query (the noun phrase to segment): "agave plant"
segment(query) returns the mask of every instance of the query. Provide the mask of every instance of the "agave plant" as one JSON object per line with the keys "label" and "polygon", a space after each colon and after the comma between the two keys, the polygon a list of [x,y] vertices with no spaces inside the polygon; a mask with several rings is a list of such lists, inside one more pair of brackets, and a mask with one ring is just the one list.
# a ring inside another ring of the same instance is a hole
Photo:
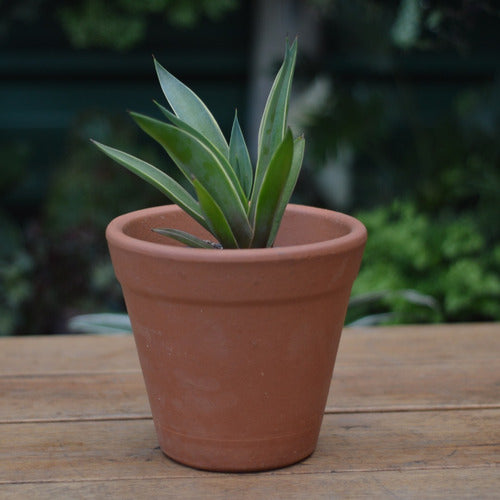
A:
{"label": "agave plant", "polygon": [[155,228],[156,232],[175,239],[191,247],[206,248],[260,248],[273,246],[281,220],[294,188],[302,165],[305,142],[303,136],[294,138],[287,124],[288,105],[297,49],[297,40],[291,46],[287,43],[284,60],[269,94],[259,128],[257,162],[254,170],[236,112],[228,144],[218,124],[206,106],[196,94],[154,60],[160,84],[172,111],[156,103],[168,122],[162,121],[137,113],[130,113],[137,124],[163,147],[194,188],[195,197],[177,182],[158,168],[129,154],[93,141],[104,153],[160,190],[213,235],[218,242],[210,242],[174,228]]}

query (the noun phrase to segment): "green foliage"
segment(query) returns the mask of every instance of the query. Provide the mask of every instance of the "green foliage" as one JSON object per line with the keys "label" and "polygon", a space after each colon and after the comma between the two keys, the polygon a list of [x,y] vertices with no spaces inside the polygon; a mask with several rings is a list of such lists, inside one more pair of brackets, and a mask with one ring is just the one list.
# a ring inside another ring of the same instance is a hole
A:
{"label": "green foliage", "polygon": [[132,329],[129,317],[124,313],[99,313],[97,314],[90,314],[75,316],[68,322],[69,331],[73,332],[99,334],[117,334],[132,333]]}
{"label": "green foliage", "polygon": [[[392,322],[429,322],[477,320],[500,320],[500,310],[498,306],[500,299],[500,242],[487,242],[479,227],[470,214],[435,217],[418,211],[415,202],[405,201],[358,214],[368,229],[369,236],[360,273],[353,287],[353,306],[348,313],[351,321],[362,316],[383,314],[383,319]],[[413,296],[408,296],[408,290],[413,290]],[[415,300],[416,294],[420,301]]]}
{"label": "green foliage", "polygon": [[392,28],[391,33],[394,43],[403,48],[409,48],[415,45],[419,38],[420,32],[421,14],[422,8],[420,0],[401,0],[396,20]]}
{"label": "green foliage", "polygon": [[35,260],[28,247],[21,225],[18,220],[10,215],[9,211],[18,208],[19,199],[24,199],[30,191],[30,187],[34,178],[28,174],[26,166],[30,153],[25,144],[16,142],[10,144],[2,141],[0,148],[2,155],[2,165],[0,179],[0,335],[8,335],[14,332],[23,322],[24,307],[34,299],[35,291],[33,280]]}
{"label": "green foliage", "polygon": [[[459,91],[438,103],[431,102],[432,95],[416,86],[371,86],[361,83],[350,85],[339,83],[334,88],[323,107],[303,123],[309,139],[306,166],[310,168],[310,178],[321,178],[329,160],[335,164],[342,163],[341,152],[345,149],[351,153],[349,160],[349,173],[358,182],[353,182],[347,206],[339,207],[344,210],[383,205],[388,200],[409,196],[414,200],[420,214],[436,213],[451,218],[451,214],[466,212],[488,244],[500,238],[498,194],[500,190],[500,105],[500,85],[496,84]],[[312,184],[307,203],[327,205],[334,208],[339,208]]]}
{"label": "green foliage", "polygon": [[118,118],[89,111],[75,120],[62,146],[63,158],[52,167],[52,175],[48,176],[48,184],[41,202],[40,181],[36,209],[26,208],[25,198],[31,195],[31,184],[37,180],[35,169],[30,166],[30,148],[2,143],[1,152],[5,160],[0,191],[0,331],[2,335],[19,334],[39,334],[67,332],[66,318],[85,312],[123,309],[122,294],[113,272],[103,234],[109,220],[124,212],[163,203],[163,196],[145,183],[138,183],[136,177],[119,171],[113,162],[88,146],[88,134],[94,135],[102,140],[115,140],[119,146],[129,146],[142,150],[142,155],[149,161],[160,162],[157,152],[147,144],[143,144],[136,128]]}
{"label": "green foliage", "polygon": [[0,212],[0,225],[1,229],[0,252],[0,335],[7,335],[15,331],[18,326],[22,322],[23,306],[33,299],[34,287],[32,282],[34,262],[32,257],[26,248],[21,229],[12,221]]}
{"label": "green foliage", "polygon": [[135,128],[122,122],[121,117],[104,116],[94,112],[88,112],[81,115],[74,123],[68,135],[64,156],[56,167],[48,189],[47,198],[43,211],[43,219],[44,229],[50,238],[65,239],[74,231],[89,230],[98,233],[95,237],[100,239],[105,228],[110,219],[122,213],[160,202],[161,198],[154,190],[145,185],[138,186],[134,176],[117,172],[114,163],[88,147],[88,134],[104,140],[114,139],[120,147],[130,146],[141,149],[145,160],[158,163],[162,162],[155,150],[148,145],[142,144]]}
{"label": "green foliage", "polygon": [[[309,155],[296,195],[300,202],[358,211],[380,218],[369,223],[369,247],[349,316],[352,320],[373,314],[392,322],[498,319],[498,279],[500,267],[500,217],[498,197],[500,190],[500,88],[491,59],[498,36],[498,2],[491,0],[471,2],[418,2],[418,18],[405,18],[413,27],[402,46],[392,35],[403,14],[403,5],[416,2],[360,0],[307,0],[323,8],[325,50],[308,62],[324,64],[324,68],[308,68],[316,74],[324,70],[334,75],[334,91],[319,116],[312,117],[307,130]],[[139,152],[144,161],[158,166],[162,160],[151,146],[138,138],[135,130],[110,118],[107,110],[106,117],[88,114],[62,134],[44,139],[55,119],[48,114],[42,142],[30,143],[33,131],[6,127],[1,140],[0,209],[0,334],[67,332],[67,318],[83,312],[121,309],[121,296],[102,237],[106,223],[120,213],[165,202],[161,195],[133,175],[124,175],[109,160],[87,146],[87,136]],[[58,60],[58,50],[68,51],[56,30],[61,23],[71,42],[81,47],[129,48],[138,46],[149,33],[156,41],[158,31],[186,25],[212,15],[211,8],[223,15],[239,2],[235,0],[146,1],[24,0],[17,2],[1,2],[0,37],[13,49],[44,47]],[[344,150],[352,160],[352,191],[349,205],[337,206],[316,189],[327,156],[340,160]],[[410,249],[391,261],[383,244],[372,250],[380,227],[389,226],[381,234],[385,245],[390,245],[391,228],[400,247],[409,233],[416,240],[407,247],[422,254],[412,259]],[[55,80],[42,78],[42,88],[54,89],[65,111],[76,66],[64,66],[57,75],[71,67],[71,85],[62,89]],[[17,62],[5,86],[16,85],[17,67],[36,87],[39,64]],[[412,198],[405,216],[381,205],[396,197]],[[168,172],[189,194],[188,181],[171,168]],[[460,63],[449,50],[450,46],[460,49]],[[222,50],[225,34],[222,30],[216,46]],[[56,27],[49,22],[63,10],[68,16],[57,17]],[[14,110],[16,119],[26,112],[19,106]],[[182,37],[191,37],[193,33],[174,30]],[[247,198],[249,185],[240,182]],[[434,49],[433,54],[420,49]]]}
{"label": "green foliage", "polygon": [[136,45],[144,38],[151,17],[157,17],[163,14],[165,18],[170,24],[185,28],[193,27],[204,15],[213,20],[219,19],[226,12],[232,10],[238,6],[238,0],[150,0],[146,1],[118,0],[111,2],[104,0],[81,0],[77,2],[67,2],[58,11],[58,17],[64,30],[73,45],[78,48],[101,47],[123,50],[128,49]]}
{"label": "green foliage", "polygon": [[[155,61],[156,70],[163,91],[174,113],[158,106],[171,123],[164,122],[136,113],[131,114],[137,124],[163,147],[193,188],[197,197],[197,201],[172,178],[151,164],[118,150],[94,141],[97,147],[107,155],[161,191],[210,232],[223,248],[259,248],[272,246],[286,206],[290,198],[301,168],[304,149],[304,139],[300,137],[294,140],[291,131],[286,126],[290,91],[297,51],[297,40],[291,46],[287,45],[284,60],[271,89],[262,118],[259,130],[258,157],[254,180],[248,151],[236,115],[229,145],[211,113],[198,96]],[[178,230],[158,228],[157,232],[198,248],[219,248],[213,245]]]}
{"label": "green foliage", "polygon": [[500,15],[498,0],[478,0],[463,2],[448,0],[423,1],[413,0],[307,0],[319,9],[323,17],[330,17],[335,24],[336,35],[340,29],[341,43],[347,42],[350,49],[358,44],[365,45],[363,49],[373,53],[388,48],[387,41],[392,46],[404,51],[419,50],[432,50],[450,47],[463,51],[469,50],[476,30],[489,29]]}

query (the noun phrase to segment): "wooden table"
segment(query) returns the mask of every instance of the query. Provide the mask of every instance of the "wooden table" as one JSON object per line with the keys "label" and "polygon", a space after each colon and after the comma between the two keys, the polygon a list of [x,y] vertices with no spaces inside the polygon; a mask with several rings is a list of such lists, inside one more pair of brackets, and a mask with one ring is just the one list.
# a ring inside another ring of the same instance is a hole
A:
{"label": "wooden table", "polygon": [[0,499],[64,498],[140,499],[155,498],[248,498],[252,499],[293,498],[315,499],[320,498],[500,498],[500,324],[454,325],[345,329],[317,451],[301,464],[266,473],[246,474],[221,474],[193,470],[168,460],[158,448],[132,336],[69,336],[0,338]]}

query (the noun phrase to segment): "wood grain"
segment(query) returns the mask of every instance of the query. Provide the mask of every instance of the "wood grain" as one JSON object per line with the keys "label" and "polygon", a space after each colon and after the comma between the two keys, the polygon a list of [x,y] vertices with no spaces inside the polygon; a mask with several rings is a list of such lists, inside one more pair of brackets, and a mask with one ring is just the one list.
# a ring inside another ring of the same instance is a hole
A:
{"label": "wood grain", "polygon": [[[384,329],[346,330],[343,335],[326,409],[326,413],[372,411],[388,411],[464,408],[500,408],[500,369],[494,369],[498,364],[497,356],[500,351],[500,335],[489,324],[475,327],[462,326],[439,329],[432,327],[393,327]],[[2,339],[2,359],[0,381],[0,422],[18,422],[81,419],[137,418],[150,416],[150,411],[132,337],[128,336],[72,336],[52,338],[38,337],[31,339]],[[21,345],[16,355],[12,348]]]}
{"label": "wood grain", "polygon": [[43,500],[84,498],[101,499],[114,498],[122,500],[136,500],[145,498],[214,499],[222,498],[244,500],[269,499],[315,499],[349,498],[386,499],[390,498],[413,499],[435,499],[458,498],[462,500],[479,500],[498,499],[498,470],[490,467],[437,470],[394,471],[303,474],[238,474],[224,475],[214,474],[209,476],[185,478],[173,477],[168,479],[158,478],[115,480],[89,480],[70,482],[21,483],[0,485],[0,497],[13,500],[24,500],[28,498]]}
{"label": "wood grain", "polygon": [[1,352],[0,377],[5,375],[16,376],[60,374],[97,373],[106,373],[116,371],[140,371],[139,364],[132,335],[62,335],[21,337],[10,337],[0,338]]}
{"label": "wood grain", "polygon": [[119,373],[95,374],[61,375],[17,377],[0,377],[0,423],[19,422],[109,419],[130,418],[149,418],[151,413],[141,372],[117,372]]}
{"label": "wood grain", "polygon": [[500,369],[494,370],[494,363],[462,362],[445,361],[441,362],[434,361],[417,364],[410,363],[393,366],[352,365],[348,366],[342,365],[336,367],[329,393],[326,411],[328,413],[343,411],[386,411],[443,409],[462,408],[500,408]]}
{"label": "wood grain", "polygon": [[343,334],[318,447],[312,456],[295,466],[260,474],[219,474],[193,470],[164,457],[158,447],[132,336],[73,336],[0,338],[0,499],[98,498],[137,499],[153,495],[160,498],[419,498],[497,498],[500,487],[500,373],[498,357],[500,350],[500,324],[468,324],[346,329]]}
{"label": "wood grain", "polygon": [[[337,366],[368,364],[372,366],[403,365],[414,363],[445,361],[497,362],[500,345],[500,334],[498,324],[494,323],[473,324],[408,326],[395,326],[379,328],[346,328],[342,335],[337,362]],[[0,337],[1,353],[0,375],[60,374],[65,373],[105,373],[113,371],[140,371],[132,335],[69,335],[65,336]]]}
{"label": "wood grain", "polygon": [[[316,452],[307,460],[294,466],[273,472],[275,474],[295,474],[336,472],[441,469],[464,467],[497,466],[500,459],[500,429],[497,410],[470,410],[418,413],[420,412],[340,414],[325,416]],[[165,457],[159,449],[151,420],[125,420],[119,421],[66,422],[0,425],[0,483],[43,481],[51,481],[185,477],[197,477],[211,473],[196,471],[178,464]]]}
{"label": "wood grain", "polygon": [[[472,363],[462,364],[460,372],[456,371],[452,362],[440,364],[409,365],[398,368],[395,375],[394,367],[375,367],[364,365],[337,366],[335,372],[326,409],[326,413],[351,412],[415,410],[462,408],[500,408],[500,370],[494,370],[488,363],[476,364]],[[0,423],[78,419],[103,419],[147,417],[151,415],[141,372],[117,372],[119,373],[11,377],[0,377]]]}

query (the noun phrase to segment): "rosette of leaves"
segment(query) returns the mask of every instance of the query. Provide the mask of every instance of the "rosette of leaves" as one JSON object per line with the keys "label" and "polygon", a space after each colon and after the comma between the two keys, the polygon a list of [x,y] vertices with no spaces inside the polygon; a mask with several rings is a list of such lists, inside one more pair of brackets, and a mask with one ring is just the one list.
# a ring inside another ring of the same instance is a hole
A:
{"label": "rosette of leaves", "polygon": [[191,247],[236,249],[272,247],[283,215],[296,183],[302,165],[305,142],[303,136],[294,138],[287,124],[289,98],[297,51],[297,40],[290,46],[287,42],[284,60],[277,74],[267,100],[259,128],[257,163],[253,168],[236,113],[228,143],[212,114],[197,95],[154,60],[160,84],[172,111],[156,103],[168,122],[157,120],[141,114],[130,113],[137,124],[163,147],[194,188],[195,197],[160,169],[134,156],[94,141],[97,147],[110,157],[160,190],[213,235],[217,242],[206,241],[175,228],[154,228],[156,232],[177,240]]}

